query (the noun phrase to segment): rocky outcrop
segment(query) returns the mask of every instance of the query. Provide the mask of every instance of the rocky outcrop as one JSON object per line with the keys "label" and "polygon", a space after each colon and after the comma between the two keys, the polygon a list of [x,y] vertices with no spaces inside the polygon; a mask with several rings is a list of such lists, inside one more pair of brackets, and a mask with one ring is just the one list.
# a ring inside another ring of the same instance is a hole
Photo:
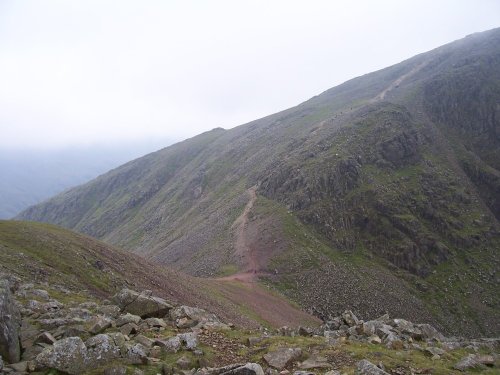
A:
{"label": "rocky outcrop", "polygon": [[10,283],[5,279],[0,279],[0,356],[3,357],[6,362],[11,363],[19,362],[21,353],[20,343],[19,339],[21,323],[21,318],[20,313],[10,291]]}
{"label": "rocky outcrop", "polygon": [[144,291],[139,293],[129,289],[124,289],[112,297],[115,303],[120,307],[121,311],[140,316],[141,318],[156,317],[165,317],[173,307],[169,302],[159,297],[153,296],[151,291]]}

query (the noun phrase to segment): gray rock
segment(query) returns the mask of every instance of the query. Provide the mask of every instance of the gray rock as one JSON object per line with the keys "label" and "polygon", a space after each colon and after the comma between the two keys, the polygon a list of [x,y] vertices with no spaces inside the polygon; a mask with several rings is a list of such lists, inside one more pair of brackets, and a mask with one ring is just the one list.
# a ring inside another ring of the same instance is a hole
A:
{"label": "gray rock", "polygon": [[464,371],[472,369],[480,369],[484,367],[484,364],[477,360],[477,356],[473,354],[470,354],[460,360],[456,365],[455,363],[454,369],[461,371]]}
{"label": "gray rock", "polygon": [[186,350],[193,350],[197,348],[198,344],[197,334],[194,332],[186,332],[188,333],[179,334],[178,336],[181,342]]}
{"label": "gray rock", "polygon": [[85,343],[87,349],[86,362],[88,366],[92,368],[96,368],[102,365],[106,364],[115,359],[120,357],[120,351],[119,347],[115,344],[114,340],[108,335],[104,334],[99,334],[88,339]]}
{"label": "gray rock", "polygon": [[2,356],[0,354],[0,371],[2,371],[4,365]]}
{"label": "gray rock", "polygon": [[347,310],[342,314],[342,318],[346,324],[350,327],[356,326],[360,323],[359,319],[355,316],[353,312],[349,310]]}
{"label": "gray rock", "polygon": [[181,340],[179,336],[175,336],[167,339],[157,339],[154,343],[154,345],[157,345],[165,349],[166,352],[171,353],[176,353],[180,350],[182,345]]}
{"label": "gray rock", "polygon": [[183,356],[176,361],[176,365],[181,369],[186,370],[191,368],[191,361],[188,357],[184,356]]}
{"label": "gray rock", "polygon": [[77,375],[83,373],[87,367],[86,361],[87,349],[83,341],[78,337],[70,337],[56,342],[53,346],[44,350],[36,357],[37,367],[46,368],[53,368],[71,375]]}
{"label": "gray rock", "polygon": [[303,370],[318,369],[328,369],[332,368],[332,365],[328,363],[327,358],[317,356],[319,357],[313,357],[308,359],[304,361],[300,364],[299,368]]}
{"label": "gray rock", "polygon": [[120,332],[125,335],[135,334],[139,331],[139,327],[134,323],[128,323],[120,327]]}
{"label": "gray rock", "polygon": [[357,375],[389,375],[388,373],[381,369],[376,366],[367,360],[362,360],[357,363],[357,365],[355,373]]}
{"label": "gray rock", "polygon": [[394,319],[393,322],[394,326],[398,332],[411,336],[413,339],[417,339],[418,340],[422,339],[422,331],[412,323],[406,320],[402,319]]}
{"label": "gray rock", "polygon": [[149,318],[145,320],[146,324],[151,328],[155,328],[166,327],[167,325],[163,319],[157,318]]}
{"label": "gray rock", "polygon": [[163,317],[174,307],[168,302],[161,298],[153,296],[151,291],[146,291],[139,293],[128,289],[124,289],[112,297],[114,301],[122,311],[137,315],[143,318],[154,317]]}
{"label": "gray rock", "polygon": [[131,364],[146,364],[147,362],[148,350],[141,344],[136,344],[127,347],[126,358],[127,362]]}
{"label": "gray rock", "polygon": [[299,370],[300,371],[294,371],[293,375],[315,375],[314,372],[307,371],[303,371]]}
{"label": "gray rock", "polygon": [[121,311],[120,307],[116,305],[104,305],[100,306],[96,309],[97,313],[113,318],[117,318],[120,315]]}
{"label": "gray rock", "polygon": [[335,370],[331,370],[324,373],[326,374],[323,375],[341,375],[340,371]]}
{"label": "gray rock", "polygon": [[66,318],[78,318],[87,321],[91,319],[93,315],[91,311],[87,309],[81,308],[71,308],[70,307],[69,312],[66,316]]}
{"label": "gray rock", "polygon": [[259,364],[255,363],[246,363],[245,365],[241,366],[241,365],[235,368],[219,373],[222,375],[264,375],[264,372],[262,368]]}
{"label": "gray rock", "polygon": [[111,327],[113,323],[111,319],[105,316],[100,315],[93,318],[89,321],[90,327],[89,332],[93,334],[97,334],[102,332]]}
{"label": "gray rock", "polygon": [[145,336],[141,335],[138,335],[133,338],[133,339],[137,342],[141,344],[147,348],[151,348],[153,345],[154,341]]}
{"label": "gray rock", "polygon": [[116,326],[119,327],[120,327],[126,324],[132,323],[137,324],[142,320],[140,316],[131,314],[129,313],[125,313],[127,314],[121,315],[116,319]]}
{"label": "gray rock", "polygon": [[446,353],[443,349],[435,347],[427,347],[424,351],[424,352],[432,357],[437,356],[441,356]]}
{"label": "gray rock", "polygon": [[43,332],[34,340],[34,344],[41,343],[43,343],[51,345],[55,343],[56,341],[56,340],[52,335],[50,332]]}
{"label": "gray rock", "polygon": [[417,327],[421,332],[422,334],[422,338],[425,340],[432,340],[443,341],[447,338],[442,334],[435,328],[431,325],[427,324],[418,324]]}
{"label": "gray rock", "polygon": [[299,348],[281,348],[274,351],[268,353],[263,356],[264,359],[268,365],[277,369],[280,370],[284,369],[287,366],[300,358],[302,354],[302,350]]}
{"label": "gray rock", "polygon": [[21,355],[20,341],[19,339],[21,323],[21,314],[12,296],[9,282],[6,280],[0,280],[0,327],[2,327],[0,331],[0,354],[7,363],[15,363],[19,362]]}
{"label": "gray rock", "polygon": [[180,306],[175,308],[170,311],[170,318],[177,323],[175,325],[193,325],[201,328],[212,329],[229,329],[229,326],[223,323],[219,320],[215,314],[210,313],[205,310],[199,308],[187,306]]}
{"label": "gray rock", "polygon": [[27,361],[23,361],[23,362],[14,363],[9,365],[10,368],[19,373],[24,373],[28,371],[28,363]]}

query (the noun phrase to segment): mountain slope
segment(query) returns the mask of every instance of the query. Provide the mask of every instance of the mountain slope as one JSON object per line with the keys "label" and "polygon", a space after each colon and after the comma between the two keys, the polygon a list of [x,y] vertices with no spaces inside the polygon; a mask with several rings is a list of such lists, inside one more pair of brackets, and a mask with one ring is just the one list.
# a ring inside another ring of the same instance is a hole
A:
{"label": "mountain slope", "polygon": [[[274,327],[285,325],[297,326],[301,324],[318,324],[317,319],[301,311],[284,299],[270,293],[257,286],[250,288],[234,283],[222,282],[191,277],[164,267],[160,268],[140,257],[135,256],[84,235],[78,234],[52,225],[28,222],[0,221],[0,274],[15,276],[27,282],[48,286],[64,296],[64,290],[69,290],[73,293],[84,291],[99,299],[108,298],[124,287],[142,290],[153,290],[156,294],[176,303],[202,307],[214,312],[227,321],[247,327],[256,327],[262,324]],[[275,306],[285,312],[282,316],[273,316],[264,308],[270,305]],[[256,297],[260,302],[259,306],[250,305]]]}
{"label": "mountain slope", "polygon": [[[456,334],[499,333],[498,260],[500,205],[500,28],[471,36],[374,73],[353,79],[293,108],[227,131],[218,128],[134,161],[23,212],[19,218],[51,222],[87,233],[145,256],[157,262],[170,265],[198,276],[224,276],[235,272],[240,277],[260,278],[321,316],[334,315],[350,306],[367,319],[386,311],[416,321],[431,321]],[[468,321],[466,333],[460,323]]]}

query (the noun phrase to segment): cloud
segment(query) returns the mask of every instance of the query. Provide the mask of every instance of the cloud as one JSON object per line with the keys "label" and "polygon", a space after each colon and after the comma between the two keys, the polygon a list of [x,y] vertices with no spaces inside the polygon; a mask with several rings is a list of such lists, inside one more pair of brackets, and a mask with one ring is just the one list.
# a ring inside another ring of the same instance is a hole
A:
{"label": "cloud", "polygon": [[128,141],[145,137],[164,136],[181,139],[218,126],[228,128],[294,105],[350,78],[391,64],[470,33],[495,27],[500,9],[499,2],[486,0],[479,3],[467,1],[313,1],[305,2],[283,1],[62,1],[7,1],[0,2],[0,148],[51,148],[108,141]]}

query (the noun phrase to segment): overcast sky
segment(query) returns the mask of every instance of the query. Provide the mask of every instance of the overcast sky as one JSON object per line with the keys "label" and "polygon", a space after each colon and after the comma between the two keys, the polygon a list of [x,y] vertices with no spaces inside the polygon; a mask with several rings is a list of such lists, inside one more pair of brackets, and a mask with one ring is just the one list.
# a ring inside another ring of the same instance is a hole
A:
{"label": "overcast sky", "polygon": [[181,139],[215,127],[229,128],[295,105],[350,78],[379,69],[472,33],[500,26],[500,0],[331,1],[237,1],[154,1],[0,0],[0,149],[54,148],[109,142],[127,142],[159,137]]}

